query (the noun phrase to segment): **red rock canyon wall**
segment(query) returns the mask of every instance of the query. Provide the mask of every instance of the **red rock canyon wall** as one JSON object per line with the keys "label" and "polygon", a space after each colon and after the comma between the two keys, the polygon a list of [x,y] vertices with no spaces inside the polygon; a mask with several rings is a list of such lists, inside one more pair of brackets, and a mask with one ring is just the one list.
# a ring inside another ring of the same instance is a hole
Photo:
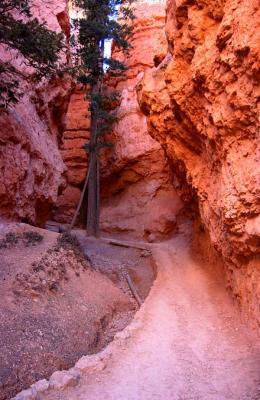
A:
{"label": "red rock canyon wall", "polygon": [[167,43],[165,33],[165,1],[141,1],[136,4],[135,9],[136,18],[133,37],[131,39],[132,49],[129,56],[125,57],[114,49],[114,56],[124,62],[128,68],[125,78],[109,82],[112,86],[122,94],[121,102],[117,110],[117,114],[119,121],[114,127],[110,139],[114,144],[114,148],[107,153],[102,166],[102,191],[101,226],[104,232],[123,235],[125,234],[147,239],[151,241],[159,239],[176,229],[176,216],[181,208],[181,202],[172,184],[172,177],[167,158],[160,144],[149,135],[145,116],[143,115],[137,102],[136,85],[141,78],[145,70],[149,70],[165,56],[167,49]]}
{"label": "red rock canyon wall", "polygon": [[258,0],[221,0],[217,1],[191,0],[168,0],[167,5],[166,31],[169,53],[159,66],[145,71],[145,75],[138,87],[138,95],[140,106],[147,117],[151,136],[161,144],[176,167],[177,176],[185,176],[184,180],[189,186],[197,198],[200,216],[204,225],[209,232],[212,244],[222,255],[226,264],[228,283],[237,299],[248,315],[252,316],[260,323],[260,267],[258,258],[260,221],[259,216],[259,124],[258,120],[259,78],[259,22],[260,20]]}
{"label": "red rock canyon wall", "polygon": [[[6,111],[0,111],[0,122],[1,126],[0,141],[0,215],[8,218],[12,218],[40,224],[48,218],[50,208],[56,203],[58,194],[64,184],[63,174],[66,168],[58,148],[58,143],[60,135],[63,130],[63,119],[66,111],[70,88],[70,82],[63,79],[54,79],[50,82],[44,82],[36,86],[30,80],[32,71],[24,64],[22,58],[15,52],[2,47],[0,53],[2,60],[10,61],[18,71],[21,90],[24,94],[19,104],[11,107]],[[49,27],[58,32],[62,30],[68,35],[69,26],[67,14],[67,0],[56,1],[52,0],[45,1],[33,0],[31,2],[33,15],[41,21],[46,21]]]}
{"label": "red rock canyon wall", "polygon": [[[193,209],[193,214],[198,217],[209,235],[212,245],[223,258],[226,269],[228,285],[247,315],[254,318],[259,328],[260,320],[259,206],[259,102],[259,46],[260,40],[259,19],[259,4],[257,0],[187,0],[147,1],[137,3],[134,35],[132,39],[133,49],[125,60],[129,68],[125,77],[110,81],[110,85],[123,93],[117,112],[119,120],[110,135],[115,147],[106,153],[102,160],[102,194],[101,225],[104,232],[111,234],[130,235],[152,241],[163,237],[176,228],[176,217],[182,208],[183,199],[186,209]],[[2,216],[20,219],[39,224],[47,219],[52,209],[56,221],[70,222],[80,196],[80,192],[87,169],[87,156],[82,147],[89,137],[89,123],[88,108],[81,89],[77,86],[70,97],[71,85],[69,81],[56,79],[34,87],[30,81],[30,72],[15,53],[1,48],[2,59],[9,59],[22,74],[20,83],[25,94],[20,103],[0,113],[1,126],[0,147],[0,212]],[[47,22],[52,29],[64,31],[68,36],[67,1],[32,1],[34,15]],[[122,60],[123,55],[114,50],[114,54]]]}
{"label": "red rock canyon wall", "polygon": [[[181,208],[181,202],[172,184],[172,175],[164,152],[160,144],[149,135],[145,116],[143,115],[137,102],[136,85],[142,76],[145,69],[150,69],[166,56],[167,44],[165,33],[165,1],[141,1],[136,5],[134,34],[130,41],[133,47],[128,58],[113,48],[113,56],[124,62],[129,68],[125,77],[108,81],[108,85],[120,92],[122,96],[120,104],[117,109],[118,122],[109,136],[114,145],[113,149],[106,152],[102,157],[102,183],[101,229],[106,233],[145,238],[152,241],[164,237],[176,228],[176,216]],[[70,222],[77,205],[87,168],[87,156],[82,147],[89,136],[88,106],[80,89],[76,89],[75,93],[71,97],[62,141],[61,152],[67,168],[67,187],[58,200],[57,209],[54,215],[55,220],[59,222]]]}
{"label": "red rock canyon wall", "polygon": [[57,222],[64,223],[69,223],[71,222],[79,201],[83,184],[87,173],[88,160],[86,151],[82,147],[88,142],[89,138],[90,118],[88,102],[86,100],[84,91],[80,86],[76,86],[73,91],[70,97],[68,108],[64,123],[64,131],[62,135],[62,139],[60,145],[60,149],[62,157],[67,169],[65,174],[66,184],[66,188],[60,194],[58,198],[57,203],[53,210],[53,217]]}

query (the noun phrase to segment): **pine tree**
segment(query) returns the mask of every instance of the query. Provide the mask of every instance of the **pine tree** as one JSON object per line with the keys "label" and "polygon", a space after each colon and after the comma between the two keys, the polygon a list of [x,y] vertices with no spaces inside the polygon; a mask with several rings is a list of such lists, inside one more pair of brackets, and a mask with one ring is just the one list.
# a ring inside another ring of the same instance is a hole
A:
{"label": "pine tree", "polygon": [[103,80],[104,76],[108,70],[110,76],[117,76],[123,73],[126,69],[124,64],[113,58],[106,57],[104,49],[106,41],[113,41],[113,45],[124,52],[128,52],[130,45],[128,40],[132,32],[132,22],[134,18],[132,5],[135,0],[75,0],[74,3],[82,12],[82,17],[73,23],[78,31],[77,46],[77,57],[79,61],[79,69],[78,80],[82,83],[86,85],[89,95],[91,116],[91,124],[90,141],[85,147],[89,154],[89,163],[87,176],[78,208],[72,222],[71,228],[74,224],[79,210],[81,206],[86,188],[88,189],[87,234],[98,237],[99,233],[100,182],[100,171],[99,152],[101,148],[111,145],[105,142],[104,135],[115,121],[116,117],[113,113],[109,112],[107,105],[118,98],[118,92],[107,93]]}
{"label": "pine tree", "polygon": [[[0,0],[0,44],[5,45],[9,48],[18,50],[24,58],[26,64],[34,68],[35,73],[32,78],[39,81],[43,76],[47,76],[57,71],[57,66],[61,50],[64,48],[63,38],[63,34],[59,34],[48,29],[45,23],[40,23],[37,19],[32,17],[29,4],[29,0]],[[18,71],[8,62],[4,62],[0,61],[0,107],[6,107],[11,103],[17,103],[21,94],[19,91],[19,86]]]}

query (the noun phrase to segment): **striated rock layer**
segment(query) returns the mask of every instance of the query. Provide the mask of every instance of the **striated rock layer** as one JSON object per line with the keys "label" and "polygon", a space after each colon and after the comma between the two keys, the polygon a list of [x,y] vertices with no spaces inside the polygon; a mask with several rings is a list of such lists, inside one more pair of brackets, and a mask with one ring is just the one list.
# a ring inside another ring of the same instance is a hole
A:
{"label": "striated rock layer", "polygon": [[189,189],[197,199],[201,219],[210,236],[211,243],[222,255],[225,260],[229,285],[243,308],[260,323],[260,267],[257,252],[259,248],[259,178],[258,139],[259,132],[258,113],[259,79],[259,5],[257,0],[223,0],[215,1],[193,0],[168,0],[167,5],[166,31],[168,42],[169,53],[161,64],[154,69],[146,70],[144,78],[138,88],[138,97],[141,108],[148,118],[149,134],[162,145],[173,164],[179,181],[180,191]]}
{"label": "striated rock layer", "polygon": [[176,217],[181,207],[181,202],[172,184],[172,178],[167,158],[160,144],[149,135],[147,128],[147,122],[138,105],[136,91],[136,84],[141,78],[145,69],[149,70],[163,59],[167,51],[167,43],[165,35],[165,1],[159,1],[151,2],[144,1],[137,3],[135,12],[136,18],[133,37],[131,38],[132,50],[127,58],[113,49],[114,56],[124,62],[128,68],[126,76],[110,81],[110,85],[122,94],[120,105],[117,110],[118,123],[114,125],[110,140],[114,145],[113,150],[108,151],[102,162],[102,192],[101,225],[102,230],[108,233],[118,234],[122,237],[124,233],[137,237],[141,237],[151,241],[161,238],[176,228]]}
{"label": "striated rock layer", "polygon": [[83,147],[88,142],[89,138],[90,119],[89,108],[84,92],[80,86],[76,86],[70,98],[64,124],[64,129],[60,146],[60,149],[63,160],[67,168],[65,175],[66,183],[66,189],[59,195],[57,204],[53,211],[53,217],[57,222],[66,223],[70,223],[72,219],[80,198],[82,186],[86,176],[88,163],[87,154]]}
{"label": "striated rock layer", "polygon": [[[133,48],[127,58],[113,48],[113,55],[125,63],[129,68],[125,76],[108,80],[108,86],[120,92],[122,96],[117,111],[118,122],[113,128],[108,140],[113,142],[114,148],[104,152],[101,157],[101,181],[102,194],[101,217],[101,228],[103,232],[123,235],[124,233],[154,241],[176,229],[176,216],[181,208],[181,202],[172,184],[172,177],[166,156],[160,144],[148,134],[146,119],[137,103],[136,85],[142,76],[144,70],[151,68],[163,59],[167,51],[167,43],[165,33],[165,1],[142,1],[137,4],[134,32],[131,42]],[[87,156],[83,146],[89,140],[89,123],[88,106],[81,88],[77,87],[70,99],[61,146],[61,152],[63,160],[67,167],[66,179],[67,183],[66,189],[59,195],[57,206],[54,212],[54,219],[59,222],[67,223],[71,221],[79,199],[87,169]]]}
{"label": "striated rock layer", "polygon": [[[36,87],[30,80],[32,70],[25,65],[21,56],[14,51],[1,47],[0,52],[2,60],[11,62],[16,69],[19,77],[20,88],[24,95],[18,104],[5,111],[0,111],[0,215],[9,218],[14,218],[33,223],[42,224],[48,217],[50,208],[56,203],[58,194],[64,184],[63,174],[66,168],[64,164],[58,148],[58,144],[63,127],[63,119],[66,111],[71,84],[69,80],[56,78],[48,82],[43,82]],[[31,2],[33,15],[41,21],[46,21],[49,27],[59,33],[62,29],[67,37],[69,33],[69,25],[67,13],[67,0],[56,1],[50,0],[44,2],[35,0]]]}

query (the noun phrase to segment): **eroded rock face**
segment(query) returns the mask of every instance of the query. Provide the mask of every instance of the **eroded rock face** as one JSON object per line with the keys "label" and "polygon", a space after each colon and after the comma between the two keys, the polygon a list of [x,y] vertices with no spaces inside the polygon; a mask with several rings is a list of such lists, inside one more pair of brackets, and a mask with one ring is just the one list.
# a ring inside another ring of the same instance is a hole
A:
{"label": "eroded rock face", "polygon": [[[13,218],[39,224],[43,223],[48,217],[50,208],[57,202],[58,193],[64,185],[63,175],[66,169],[58,148],[58,144],[63,127],[63,121],[67,106],[71,85],[68,79],[55,78],[48,82],[46,81],[36,86],[30,80],[32,70],[25,65],[21,57],[15,52],[2,47],[0,51],[2,60],[11,62],[20,74],[19,79],[20,89],[24,94],[19,103],[5,111],[0,111],[1,130],[0,137],[0,214],[8,218]],[[33,15],[41,21],[46,21],[49,27],[58,32],[63,30],[68,37],[69,27],[67,13],[67,0],[56,1],[50,0],[44,2],[35,0],[31,2]]]}
{"label": "eroded rock face", "polygon": [[200,215],[204,225],[209,232],[212,244],[223,256],[227,266],[229,284],[242,306],[260,322],[259,308],[260,296],[260,279],[259,261],[256,257],[259,244],[259,162],[257,156],[259,125],[257,117],[259,50],[259,10],[257,1],[234,0],[202,1],[168,0],[167,5],[166,31],[169,47],[169,54],[157,68],[146,70],[144,78],[138,88],[138,97],[142,110],[148,116],[149,134],[161,143],[176,168],[176,173],[185,177],[185,186],[189,185],[197,197]]}
{"label": "eroded rock face", "polygon": [[172,184],[172,178],[166,156],[160,144],[149,135],[147,128],[147,122],[138,105],[136,93],[136,85],[142,77],[144,70],[149,70],[163,59],[167,50],[167,43],[164,30],[165,20],[165,1],[144,1],[136,5],[136,18],[134,34],[130,41],[133,47],[128,58],[125,57],[114,49],[114,56],[123,61],[129,68],[124,78],[109,83],[122,94],[121,102],[117,110],[118,123],[114,127],[110,139],[114,144],[114,148],[107,153],[102,162],[102,189],[101,228],[108,233],[118,234],[122,237],[124,233],[137,237],[141,237],[152,241],[164,237],[176,228],[176,216],[181,208],[181,202]]}
{"label": "eroded rock face", "polygon": [[[118,122],[114,127],[108,140],[113,142],[114,148],[102,154],[102,167],[101,174],[102,182],[101,229],[106,233],[120,234],[121,238],[125,234],[144,238],[152,241],[161,238],[176,228],[176,216],[182,207],[181,202],[172,184],[172,178],[167,159],[161,145],[148,134],[146,118],[141,111],[137,101],[136,86],[146,68],[150,69],[164,58],[167,50],[167,44],[164,27],[165,23],[165,1],[152,2],[144,1],[138,4],[136,8],[136,18],[134,34],[131,40],[133,49],[126,59],[122,53],[113,48],[114,56],[122,61],[129,67],[126,76],[116,79],[109,79],[109,86],[123,94],[117,110]],[[61,151],[64,162],[67,167],[66,177],[67,187],[60,195],[54,215],[54,219],[59,222],[69,223],[72,219],[79,200],[81,191],[86,174],[88,161],[86,152],[82,147],[89,139],[90,118],[85,95],[81,88],[77,87],[71,96],[66,118],[65,129],[62,138]]]}
{"label": "eroded rock face", "polygon": [[70,223],[72,219],[80,198],[82,186],[87,173],[88,160],[87,153],[83,147],[89,140],[90,119],[89,106],[86,99],[86,95],[80,86],[76,86],[70,98],[64,125],[65,129],[62,135],[62,139],[60,149],[63,160],[67,168],[65,176],[66,180],[66,188],[60,195],[58,198],[57,205],[53,211],[54,218],[57,222],[66,223]]}

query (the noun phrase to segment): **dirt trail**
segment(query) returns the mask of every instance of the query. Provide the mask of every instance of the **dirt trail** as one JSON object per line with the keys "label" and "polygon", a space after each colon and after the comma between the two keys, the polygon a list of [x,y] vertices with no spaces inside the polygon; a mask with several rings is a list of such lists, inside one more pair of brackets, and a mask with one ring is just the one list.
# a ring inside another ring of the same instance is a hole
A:
{"label": "dirt trail", "polygon": [[190,252],[189,239],[182,235],[169,242],[152,246],[155,259],[158,265],[158,275],[150,294],[142,307],[136,315],[135,320],[125,331],[125,338],[110,345],[110,355],[106,361],[105,370],[83,376],[76,387],[68,388],[61,392],[45,395],[43,399],[84,400],[149,400],[153,399],[172,400],[260,400],[260,356],[259,349],[240,322],[239,314],[219,280],[212,272],[212,268],[208,268],[194,260]]}

